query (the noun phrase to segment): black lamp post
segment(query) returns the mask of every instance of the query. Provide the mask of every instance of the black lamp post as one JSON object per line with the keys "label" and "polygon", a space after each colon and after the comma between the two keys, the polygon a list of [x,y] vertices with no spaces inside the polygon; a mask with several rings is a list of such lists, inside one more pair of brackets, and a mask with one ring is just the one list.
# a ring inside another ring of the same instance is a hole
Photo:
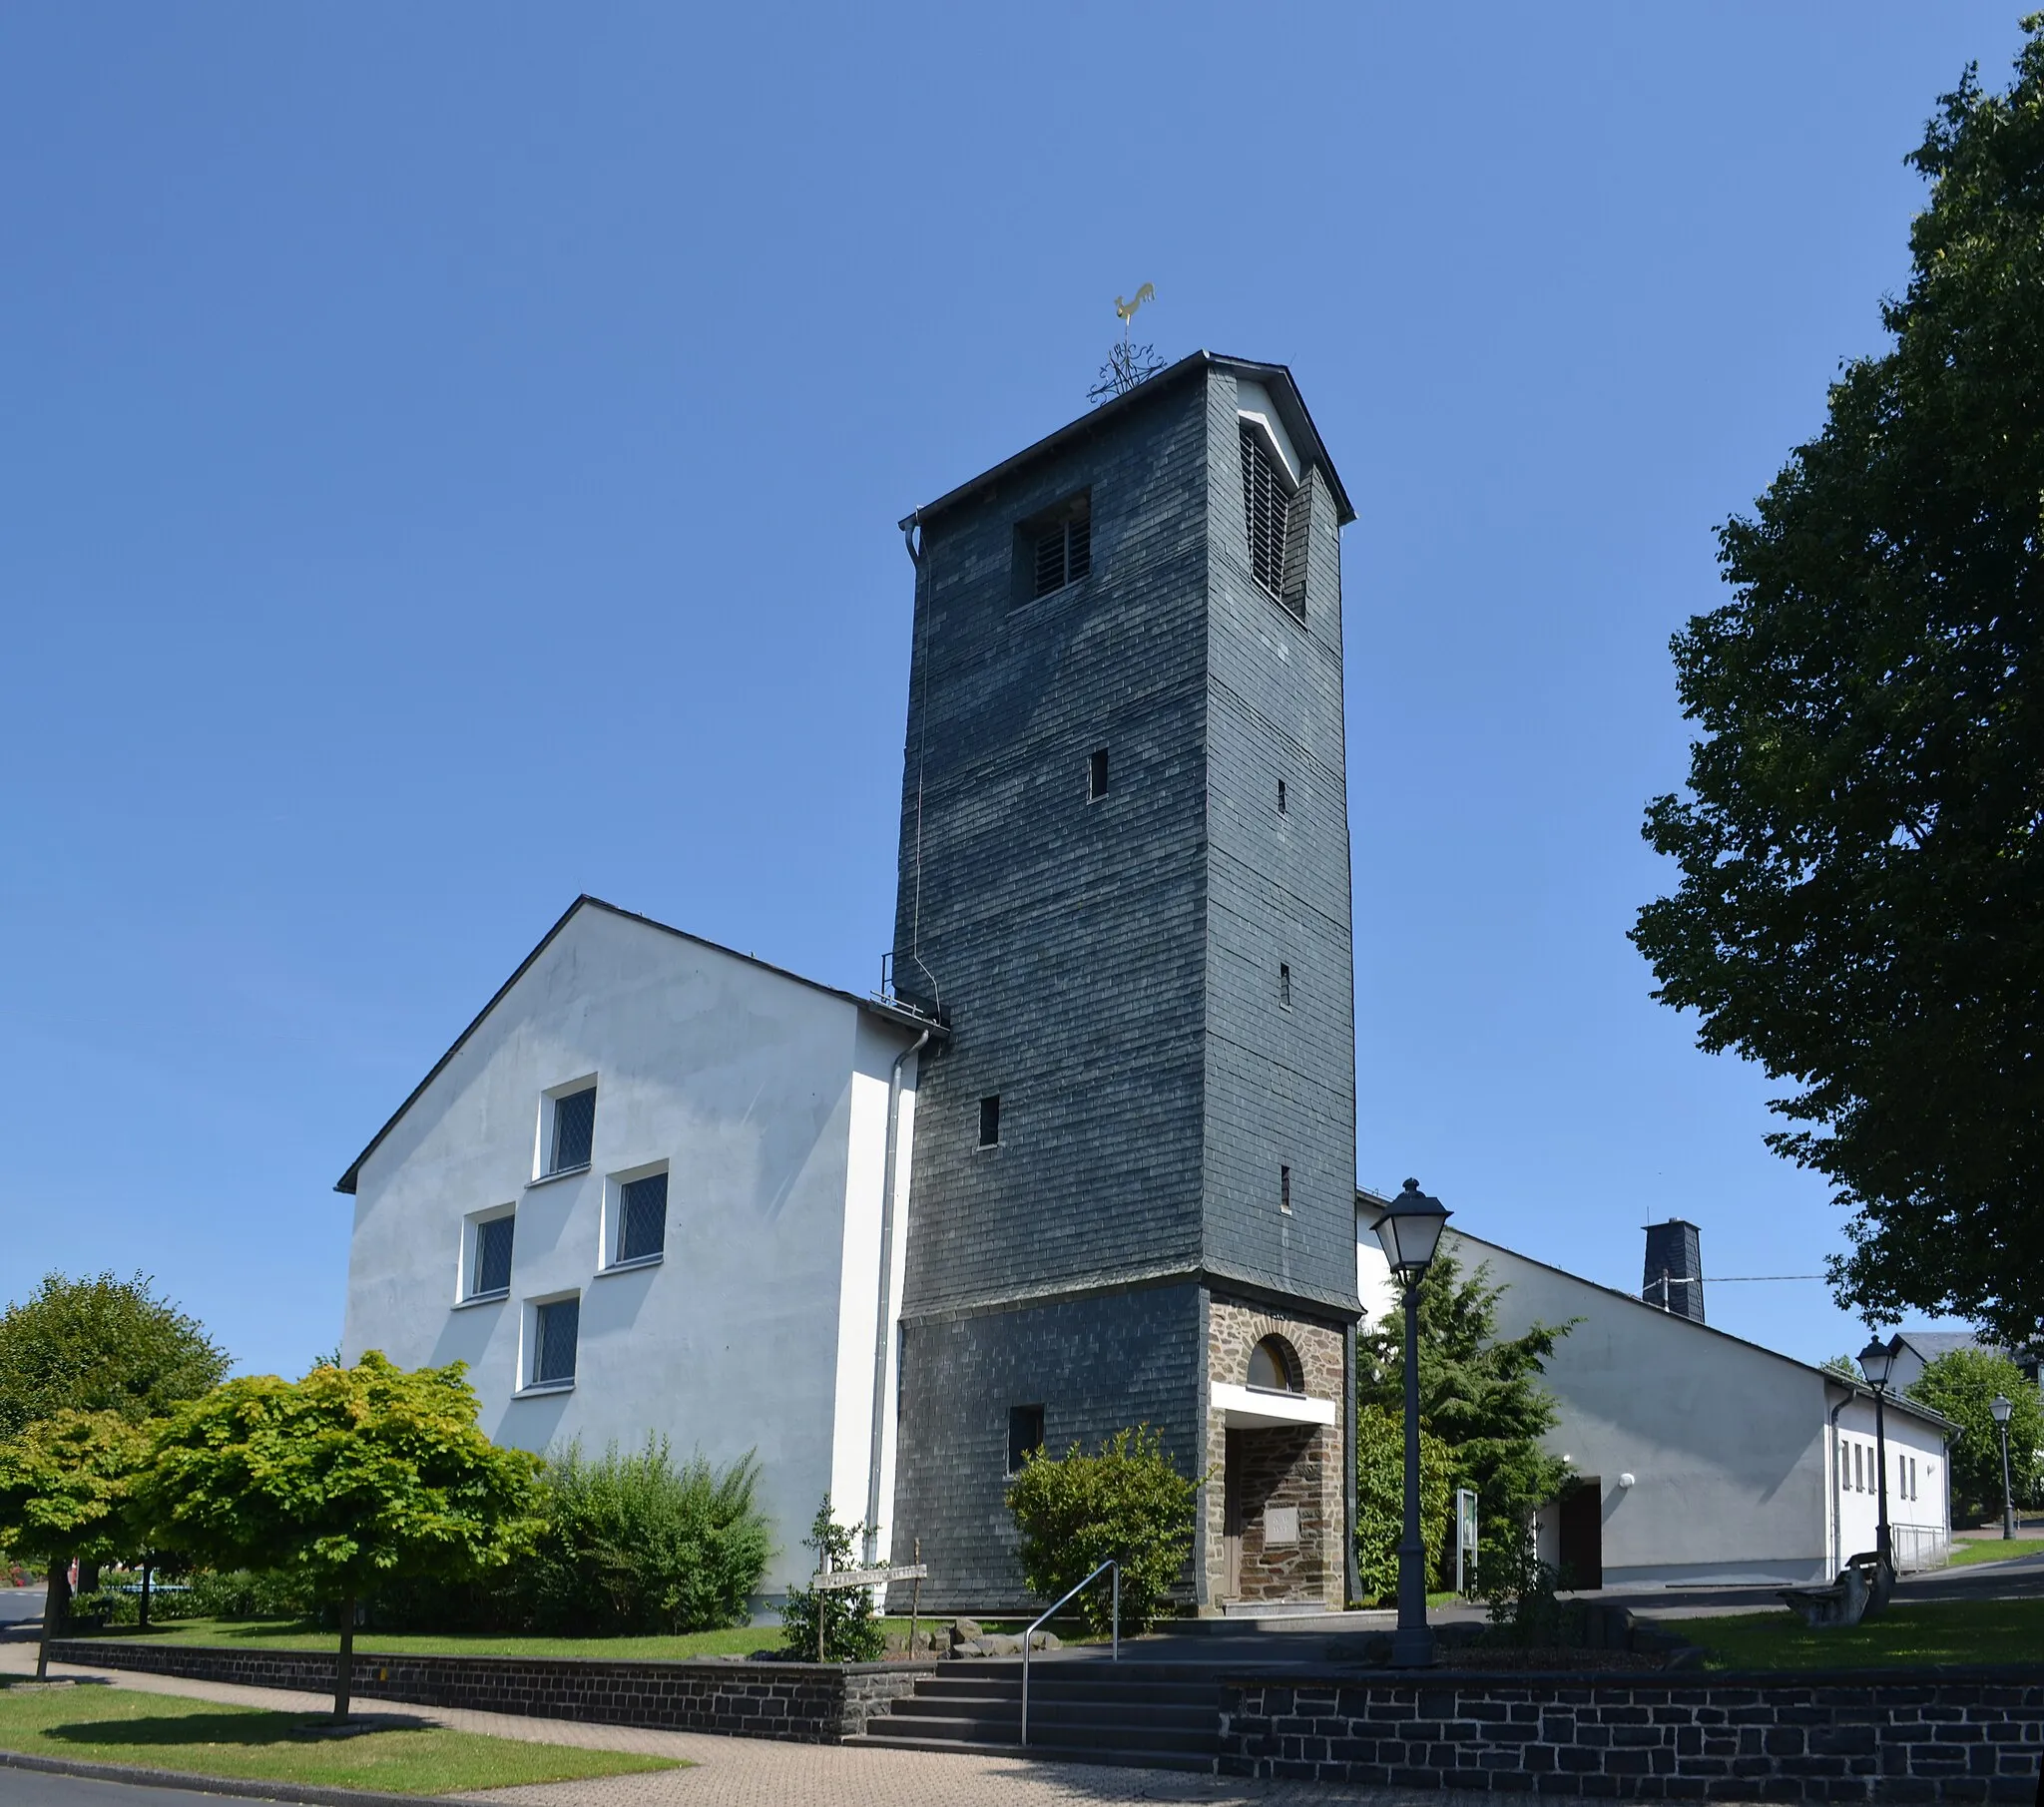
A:
{"label": "black lamp post", "polygon": [[1425,1554],[1421,1530],[1417,1326],[1417,1286],[1434,1256],[1442,1229],[1450,1213],[1435,1199],[1420,1192],[1415,1179],[1410,1179],[1374,1225],[1392,1271],[1404,1291],[1404,1524],[1399,1550],[1398,1618],[1392,1641],[1391,1663],[1398,1667],[1430,1666],[1434,1656],[1434,1640],[1426,1619]]}
{"label": "black lamp post", "polygon": [[1873,1338],[1858,1356],[1859,1364],[1875,1397],[1876,1419],[1876,1464],[1878,1472],[1876,1550],[1883,1591],[1893,1585],[1894,1573],[1887,1503],[1887,1478],[1884,1437],[1884,1396],[1900,1340],[1897,1336],[1887,1343]]}
{"label": "black lamp post", "polygon": [[2011,1400],[1998,1393],[1990,1403],[1990,1411],[1999,1432],[2004,1499],[2003,1538],[2009,1540],[2015,1538],[2008,1446],[2008,1425],[2012,1410]]}

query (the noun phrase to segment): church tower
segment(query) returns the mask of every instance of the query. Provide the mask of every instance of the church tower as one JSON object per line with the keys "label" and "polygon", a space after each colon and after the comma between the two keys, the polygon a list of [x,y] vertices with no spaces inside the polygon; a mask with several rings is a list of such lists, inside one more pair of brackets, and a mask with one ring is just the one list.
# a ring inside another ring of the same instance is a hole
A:
{"label": "church tower", "polygon": [[1057,1454],[1147,1424],[1200,1489],[1200,1533],[1188,1584],[1199,1604],[1344,1599],[1355,1294],[1352,945],[1344,740],[1339,533],[1354,513],[1286,369],[1198,352],[927,506],[903,523],[918,558],[892,974],[896,992],[942,1014],[951,1034],[922,1060],[912,1149],[897,1407],[896,1561],[918,1537],[936,1608],[1014,1606],[1025,1598],[1004,1488],[1030,1448]]}

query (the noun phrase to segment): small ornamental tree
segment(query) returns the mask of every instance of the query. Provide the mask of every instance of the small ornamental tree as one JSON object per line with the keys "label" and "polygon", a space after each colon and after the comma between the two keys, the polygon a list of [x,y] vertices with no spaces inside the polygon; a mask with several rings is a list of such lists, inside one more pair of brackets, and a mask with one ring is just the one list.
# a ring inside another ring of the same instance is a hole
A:
{"label": "small ornamental tree", "polygon": [[[1403,1415],[1373,1405],[1359,1408],[1356,1417],[1356,1556],[1359,1599],[1368,1602],[1395,1595],[1398,1583],[1398,1549],[1403,1537],[1404,1491]],[[1423,1425],[1420,1434],[1421,1528],[1428,1577],[1452,1579],[1451,1542],[1453,1528],[1455,1471],[1453,1451]]]}
{"label": "small ornamental tree", "polygon": [[50,1638],[65,1613],[68,1596],[66,1570],[73,1557],[100,1561],[122,1545],[136,1482],[149,1459],[149,1435],[117,1413],[66,1412],[36,1421],[0,1445],[0,1545],[16,1558],[33,1558],[49,1575],[36,1674],[46,1679]]}
{"label": "small ornamental tree", "polygon": [[[860,1586],[826,1589],[813,1585],[790,1587],[781,1610],[783,1653],[792,1659],[866,1662],[879,1661],[885,1650],[885,1625],[875,1610],[871,1588]],[[815,1551],[817,1571],[857,1568],[853,1542],[863,1536],[865,1526],[841,1527],[833,1519],[830,1498],[825,1494],[802,1547]]]}
{"label": "small ornamental tree", "polygon": [[344,1722],[349,1704],[356,1604],[378,1581],[428,1574],[456,1578],[502,1568],[528,1546],[539,1527],[531,1515],[537,1457],[492,1444],[476,1424],[477,1400],[461,1365],[405,1371],[372,1350],[353,1367],[319,1365],[295,1383],[268,1376],[236,1379],[180,1410],[159,1435],[144,1504],[163,1541],[211,1564],[296,1572],[316,1598],[337,1608],[340,1630],[334,1717]]}
{"label": "small ornamental tree", "polygon": [[1997,1393],[2011,1401],[2007,1440],[2012,1496],[2019,1503],[2029,1498],[2036,1486],[2044,1440],[2044,1405],[2037,1388],[2004,1353],[1978,1348],[1958,1348],[1933,1359],[1907,1391],[1907,1396],[1957,1422],[1963,1433],[1948,1453],[1954,1522],[1998,1519],[2002,1509],[2001,1435],[1989,1409]]}
{"label": "small ornamental tree", "polygon": [[[1089,1457],[1075,1444],[1061,1461],[1035,1451],[1007,1489],[1007,1503],[1022,1534],[1020,1560],[1027,1586],[1045,1600],[1055,1600],[1110,1558],[1120,1565],[1121,1628],[1138,1633],[1165,1614],[1170,1589],[1180,1579],[1194,1546],[1196,1485],[1182,1475],[1148,1426],[1116,1433]],[[1113,1592],[1106,1577],[1074,1602],[1090,1628],[1100,1634],[1113,1629]]]}

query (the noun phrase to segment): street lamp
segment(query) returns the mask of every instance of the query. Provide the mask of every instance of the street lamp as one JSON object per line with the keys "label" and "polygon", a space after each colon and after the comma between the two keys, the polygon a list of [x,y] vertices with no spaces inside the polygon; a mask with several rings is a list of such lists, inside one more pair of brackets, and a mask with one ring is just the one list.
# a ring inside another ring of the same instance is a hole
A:
{"label": "street lamp", "polygon": [[1876,1553],[1879,1567],[1883,1600],[1894,1580],[1891,1540],[1887,1508],[1887,1478],[1884,1437],[1884,1396],[1894,1361],[1899,1351],[1900,1338],[1898,1334],[1887,1343],[1873,1338],[1858,1356],[1859,1365],[1874,1393],[1876,1413],[1876,1464],[1878,1472]]}
{"label": "street lamp", "polygon": [[1391,1663],[1400,1667],[1429,1666],[1434,1658],[1434,1639],[1426,1620],[1426,1574],[1420,1515],[1420,1460],[1418,1386],[1417,1287],[1434,1256],[1449,1211],[1436,1199],[1421,1193],[1415,1179],[1407,1178],[1401,1191],[1374,1225],[1392,1272],[1402,1286],[1404,1309],[1404,1531],[1399,1547],[1398,1620],[1392,1639]]}
{"label": "street lamp", "polygon": [[2008,1449],[2008,1425],[2012,1410],[2011,1400],[1998,1393],[1990,1403],[1990,1411],[1999,1432],[2004,1497],[2003,1538],[2010,1541],[2015,1537]]}

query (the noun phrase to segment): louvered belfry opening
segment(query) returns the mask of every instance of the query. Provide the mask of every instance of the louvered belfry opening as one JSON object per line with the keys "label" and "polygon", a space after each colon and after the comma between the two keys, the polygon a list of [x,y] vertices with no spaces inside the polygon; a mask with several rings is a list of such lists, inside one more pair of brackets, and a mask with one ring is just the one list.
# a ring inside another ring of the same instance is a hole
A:
{"label": "louvered belfry opening", "polygon": [[1252,573],[1258,583],[1275,599],[1282,599],[1290,495],[1261,435],[1246,424],[1241,432],[1246,525]]}
{"label": "louvered belfry opening", "polygon": [[1090,497],[1083,495],[1064,505],[1054,516],[1037,524],[1033,530],[1033,598],[1048,595],[1090,575]]}

